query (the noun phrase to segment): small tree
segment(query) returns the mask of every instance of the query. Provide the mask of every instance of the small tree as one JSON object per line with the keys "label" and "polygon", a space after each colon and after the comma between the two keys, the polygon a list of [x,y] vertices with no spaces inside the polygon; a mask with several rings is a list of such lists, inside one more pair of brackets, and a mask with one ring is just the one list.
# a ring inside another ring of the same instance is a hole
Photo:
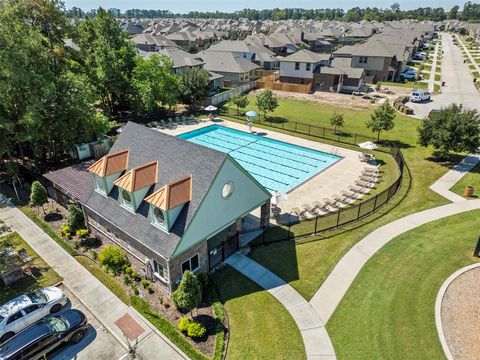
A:
{"label": "small tree", "polygon": [[462,105],[453,104],[437,112],[432,113],[429,117],[424,119],[418,129],[418,136],[420,145],[426,147],[432,145],[439,156],[445,157],[451,152],[468,152],[475,153],[480,145],[480,130],[479,126],[480,120],[480,115],[476,110],[470,109],[464,109]]}
{"label": "small tree", "polygon": [[202,292],[200,284],[193,272],[187,270],[183,274],[182,279],[178,288],[172,293],[173,301],[176,307],[185,311],[191,312],[195,308],[201,303],[202,297]]}
{"label": "small tree", "polygon": [[344,115],[341,113],[334,112],[330,119],[330,123],[333,127],[334,125],[334,134],[337,134],[337,128],[339,127],[343,127],[344,125]]}
{"label": "small tree", "polygon": [[77,230],[85,228],[85,225],[83,213],[81,209],[77,205],[73,204],[72,204],[68,206],[67,223],[68,226],[71,233],[76,233]]}
{"label": "small tree", "polygon": [[44,186],[38,181],[34,181],[31,187],[30,200],[33,205],[37,207],[41,206],[44,213],[45,213],[45,211],[43,205],[47,202],[48,198],[47,196],[47,192]]}
{"label": "small tree", "polygon": [[241,114],[240,113],[239,109],[244,109],[248,106],[249,102],[247,96],[238,94],[233,97],[232,96],[231,102],[236,106],[237,110],[237,115]]}
{"label": "small tree", "polygon": [[381,131],[387,131],[392,130],[395,126],[394,120],[396,116],[395,110],[389,103],[387,99],[382,105],[376,108],[372,114],[370,119],[366,123],[366,127],[371,129],[372,131],[377,133],[377,141],[379,141]]}
{"label": "small tree", "polygon": [[260,111],[264,114],[264,118],[266,118],[267,113],[272,112],[278,107],[278,100],[273,94],[271,90],[265,90],[256,96],[256,105]]}
{"label": "small tree", "polygon": [[112,270],[116,274],[120,273],[125,265],[128,265],[128,259],[125,252],[120,248],[116,246],[112,245],[107,245],[102,249],[98,255],[98,259],[102,265],[106,267],[107,270]]}
{"label": "small tree", "polygon": [[186,71],[182,74],[180,89],[180,98],[183,104],[187,105],[188,108],[194,111],[198,109],[200,104],[207,96],[210,88],[209,81],[209,74],[206,70],[202,69],[193,68]]}

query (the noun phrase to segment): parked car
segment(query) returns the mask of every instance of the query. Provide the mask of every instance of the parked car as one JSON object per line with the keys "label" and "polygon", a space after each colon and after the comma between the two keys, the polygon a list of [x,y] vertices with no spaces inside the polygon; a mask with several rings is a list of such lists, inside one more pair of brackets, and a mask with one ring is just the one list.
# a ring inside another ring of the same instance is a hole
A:
{"label": "parked car", "polygon": [[413,59],[418,60],[422,60],[427,59],[427,55],[426,54],[421,52],[416,52],[413,58]]}
{"label": "parked car", "polygon": [[402,81],[407,80],[415,80],[416,78],[416,71],[413,69],[410,68],[401,73],[400,78]]}
{"label": "parked car", "polygon": [[17,297],[0,306],[0,343],[2,343],[23,329],[50,314],[60,311],[67,302],[67,298],[61,289],[54,287],[46,287]]}
{"label": "parked car", "polygon": [[412,102],[418,102],[429,101],[431,96],[429,92],[428,91],[418,90],[414,90],[411,94],[410,99],[408,99]]}
{"label": "parked car", "polygon": [[89,325],[85,316],[81,311],[69,309],[58,314],[50,315],[28,327],[1,345],[0,350],[0,360],[10,360],[25,359],[34,360],[46,358],[46,354],[50,353],[61,345],[66,343],[77,344],[83,339]]}

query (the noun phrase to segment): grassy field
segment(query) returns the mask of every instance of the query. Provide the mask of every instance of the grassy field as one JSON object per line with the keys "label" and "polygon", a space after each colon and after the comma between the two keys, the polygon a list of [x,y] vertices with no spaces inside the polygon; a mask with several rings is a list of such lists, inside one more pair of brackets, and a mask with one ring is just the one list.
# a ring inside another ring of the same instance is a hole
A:
{"label": "grassy field", "polygon": [[471,211],[434,222],[408,232],[396,238],[383,248],[367,263],[358,276],[328,323],[327,328],[337,353],[338,359],[373,359],[406,360],[410,359],[435,360],[445,358],[437,335],[434,317],[434,305],[437,294],[442,283],[455,271],[462,267],[480,260],[471,256],[478,237],[478,223],[480,211]]}
{"label": "grassy field", "polygon": [[213,279],[219,290],[221,300],[226,306],[230,328],[230,337],[227,355],[227,359],[306,359],[303,342],[301,335],[294,321],[279,302],[248,279],[228,266],[220,272],[213,275]]}
{"label": "grassy field", "polygon": [[440,81],[441,79],[441,75],[437,73],[436,73],[434,77],[435,82],[436,81]]}
{"label": "grassy field", "polygon": [[32,261],[30,264],[31,270],[26,276],[10,286],[4,288],[3,286],[0,292],[0,304],[26,292],[32,291],[38,288],[54,285],[63,279],[50,267],[44,261],[16,232],[0,237],[0,242],[8,242],[15,250],[24,249],[27,251],[28,255],[32,257]]}
{"label": "grassy field", "polygon": [[[395,86],[407,88],[418,89],[427,89],[428,85],[427,83],[423,82],[412,81],[408,81],[404,83],[398,82],[388,82],[386,81],[381,83],[386,86]],[[425,68],[426,72],[427,71],[431,70]]]}
{"label": "grassy field", "polygon": [[[399,217],[424,209],[446,203],[446,200],[429,190],[428,186],[445,173],[451,165],[450,163],[437,163],[430,158],[432,150],[418,147],[416,136],[416,129],[421,121],[402,115],[398,115],[396,128],[383,136],[391,140],[395,140],[402,145],[404,154],[411,171],[413,179],[409,193],[400,204],[400,197],[378,214],[368,218],[361,223],[318,236],[305,239],[300,243],[284,242],[257,248],[251,253],[252,258],[259,262],[286,280],[309,300],[341,257],[358,241],[374,229]],[[287,117],[301,117],[302,121],[328,123],[328,113],[324,107],[314,103],[302,102],[295,100],[280,100],[280,108],[276,111]],[[350,126],[358,131],[364,129],[362,122],[369,116],[369,111],[362,111],[345,110],[345,131],[351,131]],[[318,105],[319,111],[315,110]],[[460,159],[456,158],[453,162]]]}
{"label": "grassy field", "polygon": [[478,198],[480,194],[480,162],[456,184],[450,190],[462,196],[464,192],[465,187],[469,185],[475,187],[474,198]]}

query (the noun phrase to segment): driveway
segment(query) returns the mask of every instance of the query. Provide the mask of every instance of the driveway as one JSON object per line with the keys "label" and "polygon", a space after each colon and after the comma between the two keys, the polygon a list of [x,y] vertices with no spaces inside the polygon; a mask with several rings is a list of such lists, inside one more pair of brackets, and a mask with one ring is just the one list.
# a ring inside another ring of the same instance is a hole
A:
{"label": "driveway", "polygon": [[80,343],[73,345],[67,345],[58,350],[48,358],[52,360],[69,360],[73,359],[80,360],[88,360],[92,359],[101,360],[116,360],[124,358],[127,354],[125,349],[100,323],[86,307],[82,305],[76,297],[63,285],[62,289],[68,297],[69,301],[66,307],[79,310],[85,314],[90,325],[84,338]]}
{"label": "driveway", "polygon": [[420,104],[416,103],[407,103],[407,105],[413,109],[416,117],[423,118],[427,116],[432,109],[437,109],[455,103],[463,104],[466,108],[473,108],[480,111],[480,94],[473,84],[473,78],[469,71],[468,64],[464,64],[462,55],[460,49],[452,43],[451,35],[442,33],[442,44],[444,52],[442,60],[442,81],[444,81],[446,86],[442,90],[442,94],[437,95],[432,97],[432,101]]}

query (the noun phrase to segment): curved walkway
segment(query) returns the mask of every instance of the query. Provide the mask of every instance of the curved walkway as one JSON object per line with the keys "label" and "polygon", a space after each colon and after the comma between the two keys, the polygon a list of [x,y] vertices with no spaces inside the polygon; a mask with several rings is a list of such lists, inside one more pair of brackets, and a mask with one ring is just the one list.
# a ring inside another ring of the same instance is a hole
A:
{"label": "curved walkway", "polygon": [[323,322],[309,303],[292,287],[283,280],[262,266],[251,259],[237,252],[225,260],[226,263],[265,289],[279,301],[287,310],[293,318],[297,325],[301,333],[303,340],[306,353],[309,360],[335,360],[336,358],[334,349]]}
{"label": "curved walkway", "polygon": [[465,267],[457,271],[448,278],[441,287],[436,299],[435,308],[435,319],[437,330],[442,347],[446,356],[448,360],[453,360],[454,358],[452,355],[448,345],[446,339],[442,323],[442,317],[441,319],[442,311],[442,304],[446,293],[450,285],[459,277],[463,274],[474,269],[480,268],[480,263],[476,263]]}

